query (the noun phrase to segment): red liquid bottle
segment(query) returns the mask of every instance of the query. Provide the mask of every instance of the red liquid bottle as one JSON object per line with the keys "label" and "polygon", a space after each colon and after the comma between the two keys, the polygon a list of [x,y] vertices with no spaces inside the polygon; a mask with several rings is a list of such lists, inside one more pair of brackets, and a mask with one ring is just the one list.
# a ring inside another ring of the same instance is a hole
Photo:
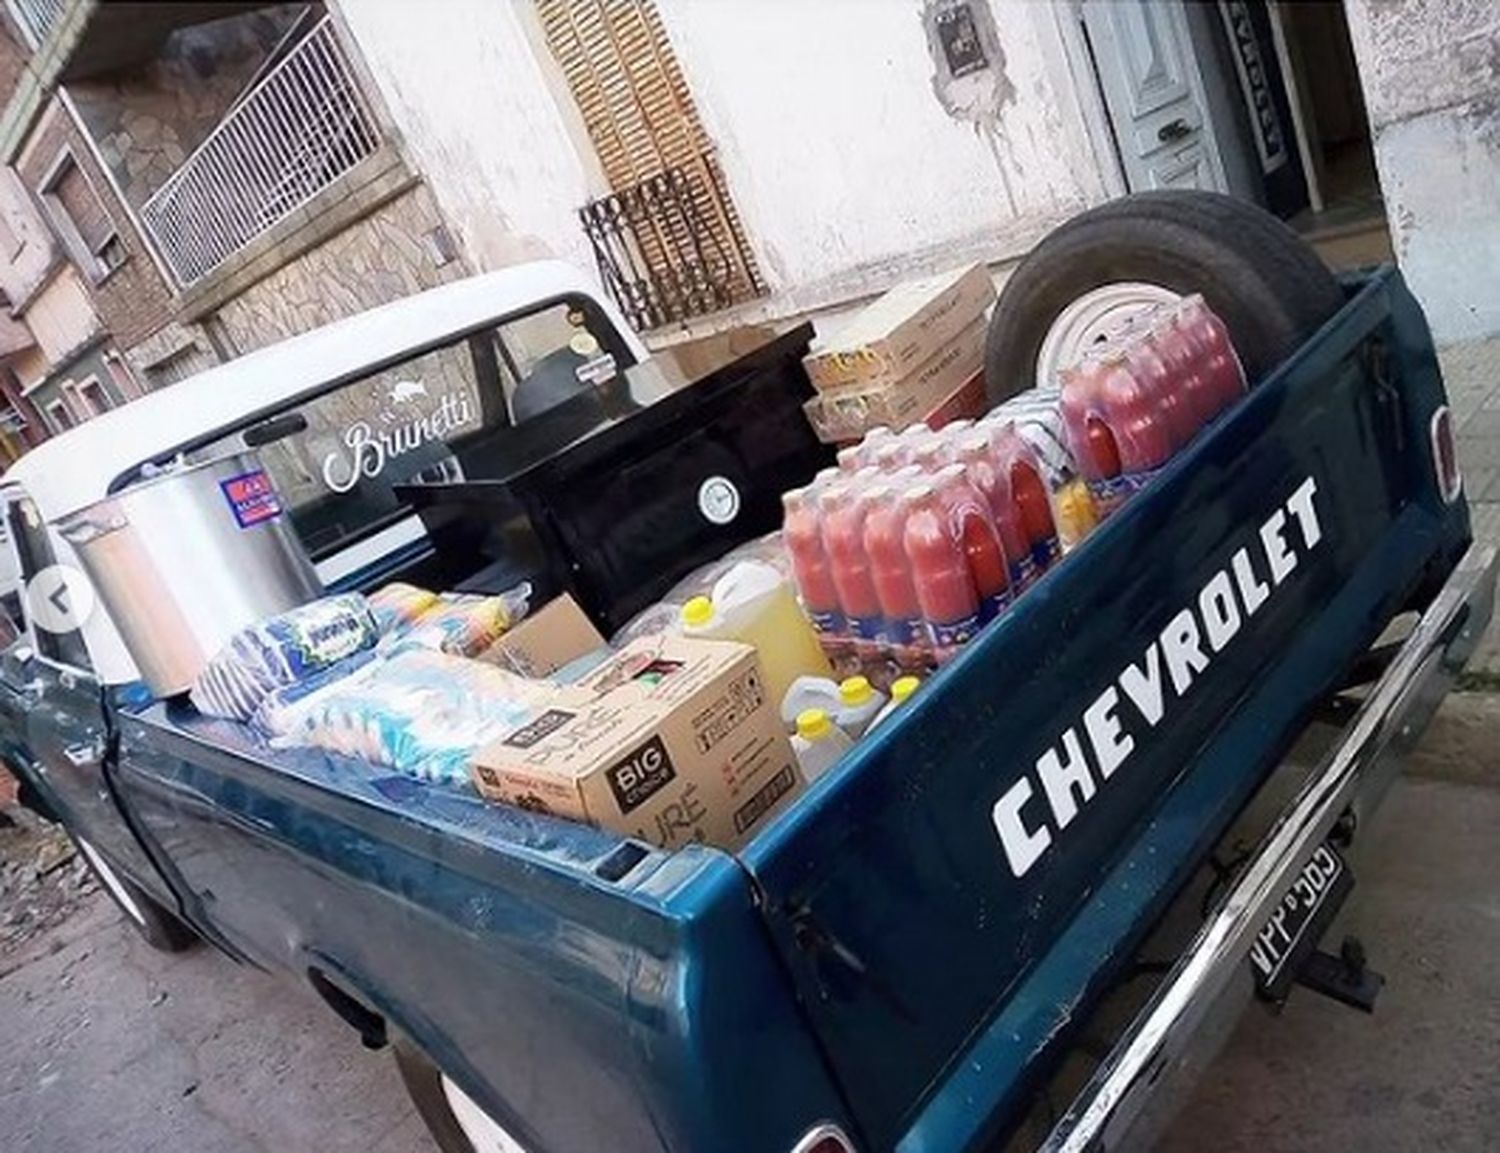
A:
{"label": "red liquid bottle", "polygon": [[1174,383],[1192,417],[1195,433],[1218,413],[1218,401],[1214,394],[1212,382],[1206,377],[1204,361],[1174,309],[1166,314],[1149,335],[1157,353],[1166,364]]}
{"label": "red liquid bottle", "polygon": [[1009,500],[1020,522],[1035,570],[1033,580],[1060,557],[1061,549],[1047,486],[1042,479],[1042,467],[1035,448],[1023,437],[1015,426],[1009,426],[992,433],[994,452]]}
{"label": "red liquid bottle", "polygon": [[839,606],[848,633],[860,655],[875,655],[882,633],[882,615],[864,546],[864,527],[868,506],[858,486],[852,482],[831,487],[818,497],[821,536]]}
{"label": "red liquid bottle", "polygon": [[1171,435],[1161,414],[1156,398],[1145,383],[1137,377],[1130,362],[1122,356],[1112,355],[1102,361],[1097,403],[1104,421],[1113,435],[1118,452],[1122,476],[1137,488],[1170,459],[1174,448]]}
{"label": "red liquid bottle", "polygon": [[1170,440],[1172,453],[1176,453],[1190,443],[1196,433],[1199,423],[1166,359],[1160,355],[1148,329],[1131,340],[1124,350],[1127,364],[1139,385],[1154,399],[1162,426]]}
{"label": "red liquid bottle", "polygon": [[953,533],[963,551],[980,603],[981,624],[994,620],[1008,607],[1012,594],[1009,565],[993,515],[985,498],[967,478],[963,465],[953,464],[942,469],[935,477],[940,498],[948,509]]}
{"label": "red liquid bottle", "polygon": [[904,667],[915,667],[927,647],[922,608],[918,600],[911,565],[906,554],[904,538],[907,516],[902,482],[889,478],[876,483],[864,492],[869,505],[864,524],[863,543],[884,626],[884,639],[893,658]]}
{"label": "red liquid bottle", "polygon": [[909,461],[928,475],[934,475],[942,468],[955,462],[955,455],[951,444],[939,433],[930,433],[926,436],[912,442],[909,448]]}
{"label": "red liquid bottle", "polygon": [[1222,320],[1209,308],[1200,294],[1187,297],[1179,306],[1178,315],[1190,341],[1200,353],[1203,374],[1213,401],[1216,414],[1231,406],[1245,393],[1246,387],[1243,371]]}
{"label": "red liquid bottle", "polygon": [[1029,539],[997,452],[999,434],[983,429],[976,429],[957,443],[958,458],[967,478],[983,497],[992,515],[1008,565],[1008,580],[1012,593],[1016,595],[1036,579],[1037,574]]}
{"label": "red liquid bottle", "polygon": [[904,547],[923,620],[935,656],[940,660],[974,637],[981,627],[979,599],[964,552],[952,532],[948,512],[934,484],[922,482],[909,489],[902,498],[905,514]]}
{"label": "red liquid bottle", "polygon": [[1092,496],[1098,519],[1103,520],[1123,503],[1125,491],[1121,482],[1122,464],[1119,449],[1113,433],[1105,422],[1099,393],[1104,364],[1098,357],[1089,357],[1077,366],[1062,371],[1059,406],[1068,447]]}
{"label": "red liquid bottle", "polygon": [[783,542],[788,554],[794,581],[809,619],[827,647],[835,647],[845,632],[845,623],[840,609],[838,593],[822,540],[820,519],[811,488],[790,490],[782,495],[784,509]]}

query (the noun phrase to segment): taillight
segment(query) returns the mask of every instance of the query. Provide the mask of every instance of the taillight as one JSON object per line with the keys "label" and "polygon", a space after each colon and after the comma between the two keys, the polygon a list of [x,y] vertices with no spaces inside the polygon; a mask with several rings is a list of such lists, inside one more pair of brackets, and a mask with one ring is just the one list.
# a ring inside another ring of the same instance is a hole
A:
{"label": "taillight", "polygon": [[804,1135],[793,1148],[792,1153],[856,1153],[854,1145],[837,1125],[825,1122],[815,1126]]}
{"label": "taillight", "polygon": [[1451,410],[1447,405],[1443,405],[1434,413],[1430,426],[1430,437],[1434,465],[1440,493],[1446,502],[1451,503],[1457,500],[1462,490],[1462,478],[1458,463]]}

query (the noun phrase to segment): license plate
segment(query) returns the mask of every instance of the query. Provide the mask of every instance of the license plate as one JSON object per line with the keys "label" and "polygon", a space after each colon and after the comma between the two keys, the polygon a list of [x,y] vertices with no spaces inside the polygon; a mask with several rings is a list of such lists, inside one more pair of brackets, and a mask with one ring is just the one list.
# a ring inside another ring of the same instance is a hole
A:
{"label": "license plate", "polygon": [[1313,949],[1354,882],[1347,865],[1332,846],[1326,842],[1318,848],[1266,922],[1249,953],[1257,992],[1263,997],[1277,1001],[1284,1000],[1301,961]]}

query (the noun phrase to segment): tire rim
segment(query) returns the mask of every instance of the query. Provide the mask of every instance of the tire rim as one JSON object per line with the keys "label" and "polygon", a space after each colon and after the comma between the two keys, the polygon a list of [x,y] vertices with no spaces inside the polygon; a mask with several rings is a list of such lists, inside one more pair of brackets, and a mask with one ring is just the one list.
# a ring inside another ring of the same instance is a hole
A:
{"label": "tire rim", "polygon": [[146,924],[145,918],[138,905],[115,872],[89,842],[81,838],[75,837],[77,845],[118,904],[135,923],[141,926]]}
{"label": "tire rim", "polygon": [[512,1137],[457,1085],[444,1073],[440,1078],[443,1092],[456,1123],[476,1153],[526,1153],[524,1147]]}
{"label": "tire rim", "polygon": [[1116,282],[1097,287],[1077,298],[1060,312],[1049,327],[1038,352],[1035,383],[1039,388],[1056,387],[1060,371],[1077,363],[1089,348],[1111,337],[1132,320],[1159,305],[1174,303],[1182,299],[1181,295],[1162,286],[1146,282]]}

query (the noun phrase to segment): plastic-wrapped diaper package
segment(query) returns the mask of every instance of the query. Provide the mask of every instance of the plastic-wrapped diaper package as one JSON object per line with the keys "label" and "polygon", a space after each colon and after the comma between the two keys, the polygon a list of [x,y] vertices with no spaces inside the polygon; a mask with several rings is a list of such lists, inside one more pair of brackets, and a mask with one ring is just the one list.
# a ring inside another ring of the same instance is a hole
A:
{"label": "plastic-wrapped diaper package", "polygon": [[232,636],[200,673],[189,695],[193,704],[202,714],[242,721],[248,720],[266,697],[276,689],[299,683],[375,645],[380,637],[377,624],[364,597],[353,593],[326,597],[250,625]]}
{"label": "plastic-wrapped diaper package", "polygon": [[368,601],[382,636],[403,632],[417,622],[421,616],[439,603],[439,596],[432,591],[402,582],[392,582],[368,595]]}
{"label": "plastic-wrapped diaper package", "polygon": [[307,692],[283,691],[271,695],[256,718],[257,726],[270,734],[273,747],[310,746],[351,756],[425,780],[468,787],[470,757],[477,748],[528,723],[568,691],[550,682],[527,679],[487,664],[420,647],[407,647]]}
{"label": "plastic-wrapped diaper package", "polygon": [[456,655],[474,657],[488,649],[515,623],[525,615],[531,585],[524,584],[497,596],[450,594],[442,595],[408,627],[387,635],[382,641],[383,651],[393,653],[411,647],[419,647]]}

